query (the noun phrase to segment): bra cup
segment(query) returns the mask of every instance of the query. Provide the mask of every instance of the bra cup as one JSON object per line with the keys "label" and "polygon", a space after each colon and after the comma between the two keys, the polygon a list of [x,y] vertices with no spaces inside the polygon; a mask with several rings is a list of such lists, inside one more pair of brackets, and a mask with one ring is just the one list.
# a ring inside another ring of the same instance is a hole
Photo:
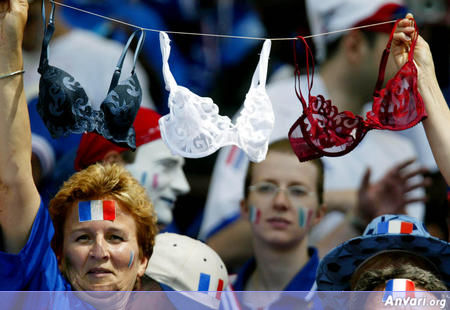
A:
{"label": "bra cup", "polygon": [[309,145],[304,137],[301,124],[304,124],[304,118],[307,116],[303,115],[291,126],[288,134],[289,140],[293,149],[301,162],[306,161],[321,157],[322,155],[316,151],[315,147]]}
{"label": "bra cup", "polygon": [[324,155],[329,156],[340,156],[353,150],[359,143],[369,129],[365,125],[364,120],[359,116],[355,116],[352,112],[346,111],[339,113],[337,107],[333,105],[330,100],[326,100],[323,96],[309,96],[309,105],[300,118],[294,123],[289,132],[289,139],[300,161],[305,161],[320,157]]}
{"label": "bra cup", "polygon": [[48,46],[55,29],[54,24],[54,18],[55,4],[51,2],[51,7],[48,25],[46,19],[45,3],[43,0],[41,5],[44,29],[44,37],[38,71],[41,75],[39,83],[39,99],[37,105],[37,110],[43,121],[53,138],[56,138],[74,133],[79,134],[87,131],[91,131],[95,128],[95,124],[92,120],[94,113],[86,93],[79,83],[75,79],[75,78],[63,70],[49,65],[48,56]]}
{"label": "bra cup", "polygon": [[268,140],[274,123],[274,118],[270,101],[264,90],[268,56],[270,49],[270,40],[265,41],[258,66],[253,78],[252,83],[244,104],[244,108],[235,125],[231,122],[230,117],[220,115],[218,107],[211,98],[198,96],[185,87],[178,86],[170,70],[168,62],[170,51],[170,40],[165,32],[160,32],[160,44],[163,61],[163,73],[166,89],[170,92],[168,105],[170,110],[169,114],[161,117],[159,121],[162,139],[171,150],[175,154],[190,158],[198,158],[208,156],[224,146],[231,145],[237,145],[249,154],[251,160],[260,161],[264,159],[267,151]]}
{"label": "bra cup", "polygon": [[405,64],[393,78],[387,83],[385,88],[374,93],[374,102],[371,111],[367,112],[366,116],[373,126],[379,129],[402,130],[412,127],[422,120],[426,115],[422,98],[417,89],[417,69],[413,62],[410,61]]}
{"label": "bra cup", "polygon": [[37,110],[53,138],[57,138],[61,136],[66,136],[72,133],[81,133],[85,131],[92,131],[94,127],[94,123],[92,121],[93,111],[88,98],[84,90],[78,82],[68,73],[58,68],[49,65],[45,65],[39,84],[39,99],[37,105]]}
{"label": "bra cup", "polygon": [[[112,142],[126,148],[136,149],[136,139],[133,124],[142,101],[142,90],[137,76],[135,72],[135,68],[138,56],[141,50],[145,35],[143,29],[133,31],[125,45],[114,72],[108,92],[107,96],[100,105],[100,110],[97,116],[96,121],[97,126],[96,131]],[[119,82],[124,61],[131,44],[139,32],[140,33],[134,57],[134,62],[130,77]]]}
{"label": "bra cup", "polygon": [[115,88],[110,91],[100,107],[101,113],[98,114],[96,122],[97,124],[97,132],[104,136],[105,138],[113,140],[116,143],[135,149],[135,132],[133,127],[133,123],[141,104],[142,96],[142,90],[136,74],[134,74],[127,79],[119,83]]}
{"label": "bra cup", "polygon": [[238,140],[238,146],[245,151],[253,162],[260,162],[265,159],[268,148],[269,139],[274,125],[275,120],[271,102],[263,86],[258,86],[258,87],[250,89],[246,96],[244,103],[244,107],[240,113],[236,121],[237,134],[239,135]]}
{"label": "bra cup", "polygon": [[[387,84],[385,88],[381,88],[384,80],[386,66],[395,29],[399,21],[399,19],[393,29],[381,59],[378,77],[373,98],[372,110],[366,113],[366,120],[360,116],[356,116],[350,111],[339,112],[336,106],[332,105],[330,100],[325,100],[323,96],[311,96],[312,82],[314,74],[314,64],[313,60],[311,81],[307,70],[308,88],[308,104],[302,93],[301,88],[297,88],[300,83],[300,72],[296,63],[296,92],[303,108],[302,116],[291,126],[289,133],[289,140],[300,161],[305,161],[323,156],[341,156],[353,150],[360,142],[369,130],[374,129],[404,130],[415,125],[427,116],[422,98],[417,88],[417,69],[413,61],[414,50],[417,37],[412,42],[407,62]],[[313,57],[311,50],[303,37],[299,37],[303,42],[306,48],[306,67],[309,68],[309,59]],[[417,33],[417,26],[414,22],[415,27]]]}
{"label": "bra cup", "polygon": [[[94,111],[84,90],[81,86],[71,75],[60,69],[49,65],[48,57],[49,51],[49,44],[55,29],[54,18],[55,5],[52,1],[48,25],[46,21],[45,0],[41,5],[44,28],[44,35],[38,71],[41,75],[39,87],[39,100],[37,106],[38,112],[51,134],[55,138],[73,133],[79,133],[96,131],[112,142],[124,147],[135,149],[135,132],[132,125],[134,121],[142,99],[142,90],[135,72],[136,61],[143,44],[145,33],[142,28],[133,32],[125,45],[113,75],[107,97],[100,106],[100,110]],[[130,78],[118,83],[124,60],[131,43],[139,32],[141,32],[136,48],[133,67]]]}
{"label": "bra cup", "polygon": [[[386,48],[383,53],[378,80],[374,92],[374,100],[372,108],[366,115],[369,124],[376,129],[403,130],[412,127],[422,120],[427,117],[424,104],[421,96],[418,90],[417,79],[417,69],[414,63],[413,58],[415,48],[418,36],[413,36],[408,56],[408,60],[392,79],[388,81],[385,88],[381,89],[385,68],[390,51],[390,48],[393,38],[394,31],[399,21],[396,22]],[[417,34],[418,32],[417,23],[413,22]]]}
{"label": "bra cup", "polygon": [[194,158],[203,157],[211,154],[217,150],[232,126],[231,121],[228,117],[220,116],[217,106],[213,102],[211,98],[198,96],[186,88],[181,86],[175,86],[172,90],[169,96],[169,100],[170,114],[165,117],[162,117],[159,121],[163,138],[175,154],[181,154],[182,156]]}
{"label": "bra cup", "polygon": [[324,96],[310,97],[310,112],[306,114],[309,116],[304,119],[304,125],[300,123],[304,136],[308,135],[307,142],[311,142],[310,145],[318,151],[330,156],[339,156],[353,149],[360,141],[365,134],[366,130],[363,119],[359,116],[355,116],[352,112],[346,111],[339,113],[337,107],[333,105],[330,100],[325,100]]}

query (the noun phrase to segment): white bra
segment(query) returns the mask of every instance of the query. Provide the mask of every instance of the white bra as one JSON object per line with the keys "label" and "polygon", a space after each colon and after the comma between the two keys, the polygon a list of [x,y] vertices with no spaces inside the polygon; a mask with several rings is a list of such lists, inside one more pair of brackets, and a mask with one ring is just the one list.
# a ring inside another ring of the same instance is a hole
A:
{"label": "white bra", "polygon": [[270,39],[265,41],[261,52],[260,59],[253,76],[251,85],[245,99],[244,105],[234,125],[228,116],[220,116],[218,106],[208,97],[201,97],[193,93],[188,89],[177,84],[169,68],[168,61],[170,50],[170,40],[166,33],[160,31],[160,43],[163,62],[163,73],[166,86],[166,90],[170,92],[168,102],[170,113],[158,119],[162,138],[173,154],[189,158],[198,158],[208,156],[224,146],[231,145],[236,145],[247,153],[251,161],[259,162],[265,159],[268,147],[268,143],[274,124],[274,115],[271,103],[265,89],[268,61],[271,45]]}

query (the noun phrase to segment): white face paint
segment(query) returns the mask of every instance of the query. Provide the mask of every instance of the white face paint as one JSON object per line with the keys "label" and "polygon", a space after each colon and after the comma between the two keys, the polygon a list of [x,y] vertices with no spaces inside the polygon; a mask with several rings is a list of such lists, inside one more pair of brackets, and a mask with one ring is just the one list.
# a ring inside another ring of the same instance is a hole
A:
{"label": "white face paint", "polygon": [[158,224],[167,225],[171,223],[173,218],[172,212],[177,196],[189,192],[190,188],[182,168],[184,161],[182,157],[172,155],[168,148],[160,138],[137,148],[135,161],[131,164],[127,164],[126,167],[131,173],[146,189],[155,209],[158,219]]}

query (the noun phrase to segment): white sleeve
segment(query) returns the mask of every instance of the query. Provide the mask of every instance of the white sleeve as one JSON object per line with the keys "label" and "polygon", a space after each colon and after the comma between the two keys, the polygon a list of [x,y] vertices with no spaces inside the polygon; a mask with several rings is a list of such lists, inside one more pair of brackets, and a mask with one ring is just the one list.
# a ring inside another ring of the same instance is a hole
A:
{"label": "white sleeve", "polygon": [[229,222],[240,213],[240,202],[244,195],[243,191],[247,169],[249,162],[248,158],[245,152],[235,146],[229,146],[221,149],[217,158],[213,172],[206,202],[203,219],[198,238],[204,240],[215,230]]}
{"label": "white sleeve", "polygon": [[426,168],[433,172],[438,170],[438,168],[433,155],[422,123],[420,123],[415,126],[405,130],[396,132],[398,134],[408,139],[413,145],[417,154],[418,162]]}

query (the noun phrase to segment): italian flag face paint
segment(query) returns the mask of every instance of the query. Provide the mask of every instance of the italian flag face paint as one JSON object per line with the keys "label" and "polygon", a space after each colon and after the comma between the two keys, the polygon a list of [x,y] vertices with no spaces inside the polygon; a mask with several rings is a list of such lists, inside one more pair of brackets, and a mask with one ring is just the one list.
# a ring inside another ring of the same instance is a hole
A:
{"label": "italian flag face paint", "polygon": [[253,206],[250,206],[249,208],[250,210],[249,219],[251,223],[253,223],[258,224],[260,220],[261,214],[261,210]]}
{"label": "italian flag face paint", "polygon": [[312,220],[314,210],[310,209],[302,206],[298,207],[299,226],[303,228],[309,226]]}

